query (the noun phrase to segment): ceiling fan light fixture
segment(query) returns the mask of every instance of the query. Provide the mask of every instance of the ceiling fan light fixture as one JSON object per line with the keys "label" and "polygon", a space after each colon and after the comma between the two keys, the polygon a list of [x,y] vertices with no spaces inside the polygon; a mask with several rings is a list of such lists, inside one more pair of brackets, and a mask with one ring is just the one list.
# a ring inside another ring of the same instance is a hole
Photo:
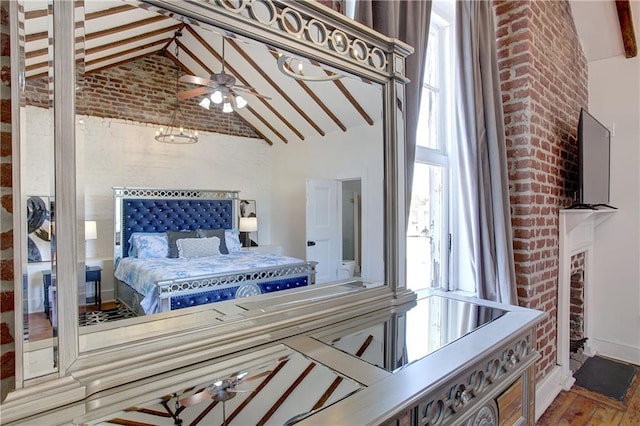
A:
{"label": "ceiling fan light fixture", "polygon": [[233,109],[231,103],[227,102],[226,101],[223,105],[223,107],[222,111],[225,113],[229,113],[233,112]]}
{"label": "ceiling fan light fixture", "polygon": [[210,109],[211,100],[207,97],[205,97],[200,101],[199,106],[200,106],[208,110]]}
{"label": "ceiling fan light fixture", "polygon": [[223,95],[221,91],[220,90],[216,90],[216,91],[212,93],[210,98],[213,103],[218,104],[222,103],[223,99]]}
{"label": "ceiling fan light fixture", "polygon": [[245,107],[248,103],[246,99],[239,95],[235,97],[236,106],[239,110],[240,109]]}

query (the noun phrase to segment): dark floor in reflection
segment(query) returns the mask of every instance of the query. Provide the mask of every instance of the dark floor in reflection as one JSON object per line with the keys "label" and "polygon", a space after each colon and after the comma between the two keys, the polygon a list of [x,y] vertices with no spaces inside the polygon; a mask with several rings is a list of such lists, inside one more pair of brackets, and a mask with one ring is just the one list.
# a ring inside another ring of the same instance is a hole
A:
{"label": "dark floor in reflection", "polygon": [[[28,330],[29,340],[30,342],[52,338],[53,329],[50,321],[43,312],[34,313],[28,314],[28,323],[29,325]],[[102,310],[109,310],[117,308],[115,302],[104,302],[102,305]],[[80,313],[92,311],[96,311],[96,307],[92,305],[88,305],[80,308]]]}

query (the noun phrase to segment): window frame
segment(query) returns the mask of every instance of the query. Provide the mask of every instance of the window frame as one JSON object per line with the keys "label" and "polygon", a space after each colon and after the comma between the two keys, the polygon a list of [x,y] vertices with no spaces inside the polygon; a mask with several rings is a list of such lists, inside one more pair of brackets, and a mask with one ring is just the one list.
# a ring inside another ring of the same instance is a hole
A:
{"label": "window frame", "polygon": [[[450,195],[450,190],[454,176],[451,154],[453,150],[455,135],[453,131],[454,109],[453,78],[452,73],[454,69],[453,62],[453,42],[454,12],[453,1],[433,2],[430,25],[430,38],[437,40],[437,56],[443,60],[438,61],[438,67],[436,71],[438,87],[432,88],[427,82],[423,81],[423,88],[422,97],[425,97],[426,91],[434,89],[438,91],[438,107],[440,111],[438,118],[438,135],[440,139],[437,148],[430,148],[416,144],[415,165],[423,164],[443,167],[443,202],[441,240],[441,267],[442,275],[438,286],[434,286],[430,283],[427,287],[446,291],[455,290],[452,285],[452,270],[450,225],[453,199]],[[437,37],[431,37],[433,32],[437,32]]]}

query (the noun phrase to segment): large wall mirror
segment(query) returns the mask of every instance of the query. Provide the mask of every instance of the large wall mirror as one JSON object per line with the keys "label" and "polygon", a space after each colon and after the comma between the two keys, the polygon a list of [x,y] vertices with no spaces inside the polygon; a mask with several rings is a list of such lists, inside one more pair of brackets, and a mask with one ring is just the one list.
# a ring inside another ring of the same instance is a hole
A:
{"label": "large wall mirror", "polygon": [[[324,25],[315,5],[290,8],[277,2],[136,2],[116,1],[75,2],[74,58],[63,58],[62,70],[74,63],[74,89],[68,99],[54,99],[53,83],[65,78],[53,75],[59,58],[52,35],[57,7],[45,1],[24,1],[24,98],[22,108],[22,200],[25,207],[28,253],[24,253],[24,380],[63,373],[80,352],[131,342],[127,327],[162,333],[170,321],[187,323],[217,309],[215,303],[167,312],[141,309],[146,293],[138,289],[126,301],[115,275],[125,241],[118,188],[152,188],[156,190],[213,190],[232,193],[230,228],[239,230],[240,251],[263,256],[278,255],[316,263],[315,285],[354,278],[369,283],[400,282],[402,274],[395,261],[401,248],[395,233],[403,228],[403,197],[397,193],[403,152],[389,142],[403,134],[395,125],[404,119],[395,109],[402,103],[402,58],[408,51],[388,41],[358,39],[345,27]],[[64,132],[65,147],[56,146],[54,122],[65,123]],[[53,106],[74,106],[75,113],[53,114]],[[254,209],[245,219],[238,208],[244,200]],[[170,138],[161,137],[173,128],[180,143]],[[389,79],[393,69],[399,80]],[[337,23],[347,21],[336,14]]]}

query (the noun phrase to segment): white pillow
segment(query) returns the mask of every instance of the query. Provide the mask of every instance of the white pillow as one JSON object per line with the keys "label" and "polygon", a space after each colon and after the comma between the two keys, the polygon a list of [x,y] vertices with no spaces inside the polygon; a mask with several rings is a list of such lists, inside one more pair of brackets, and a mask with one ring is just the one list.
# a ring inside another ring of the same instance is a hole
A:
{"label": "white pillow", "polygon": [[217,237],[211,237],[207,238],[194,238],[178,239],[176,243],[179,258],[194,258],[219,255],[221,254],[219,249],[220,243],[220,239]]}

